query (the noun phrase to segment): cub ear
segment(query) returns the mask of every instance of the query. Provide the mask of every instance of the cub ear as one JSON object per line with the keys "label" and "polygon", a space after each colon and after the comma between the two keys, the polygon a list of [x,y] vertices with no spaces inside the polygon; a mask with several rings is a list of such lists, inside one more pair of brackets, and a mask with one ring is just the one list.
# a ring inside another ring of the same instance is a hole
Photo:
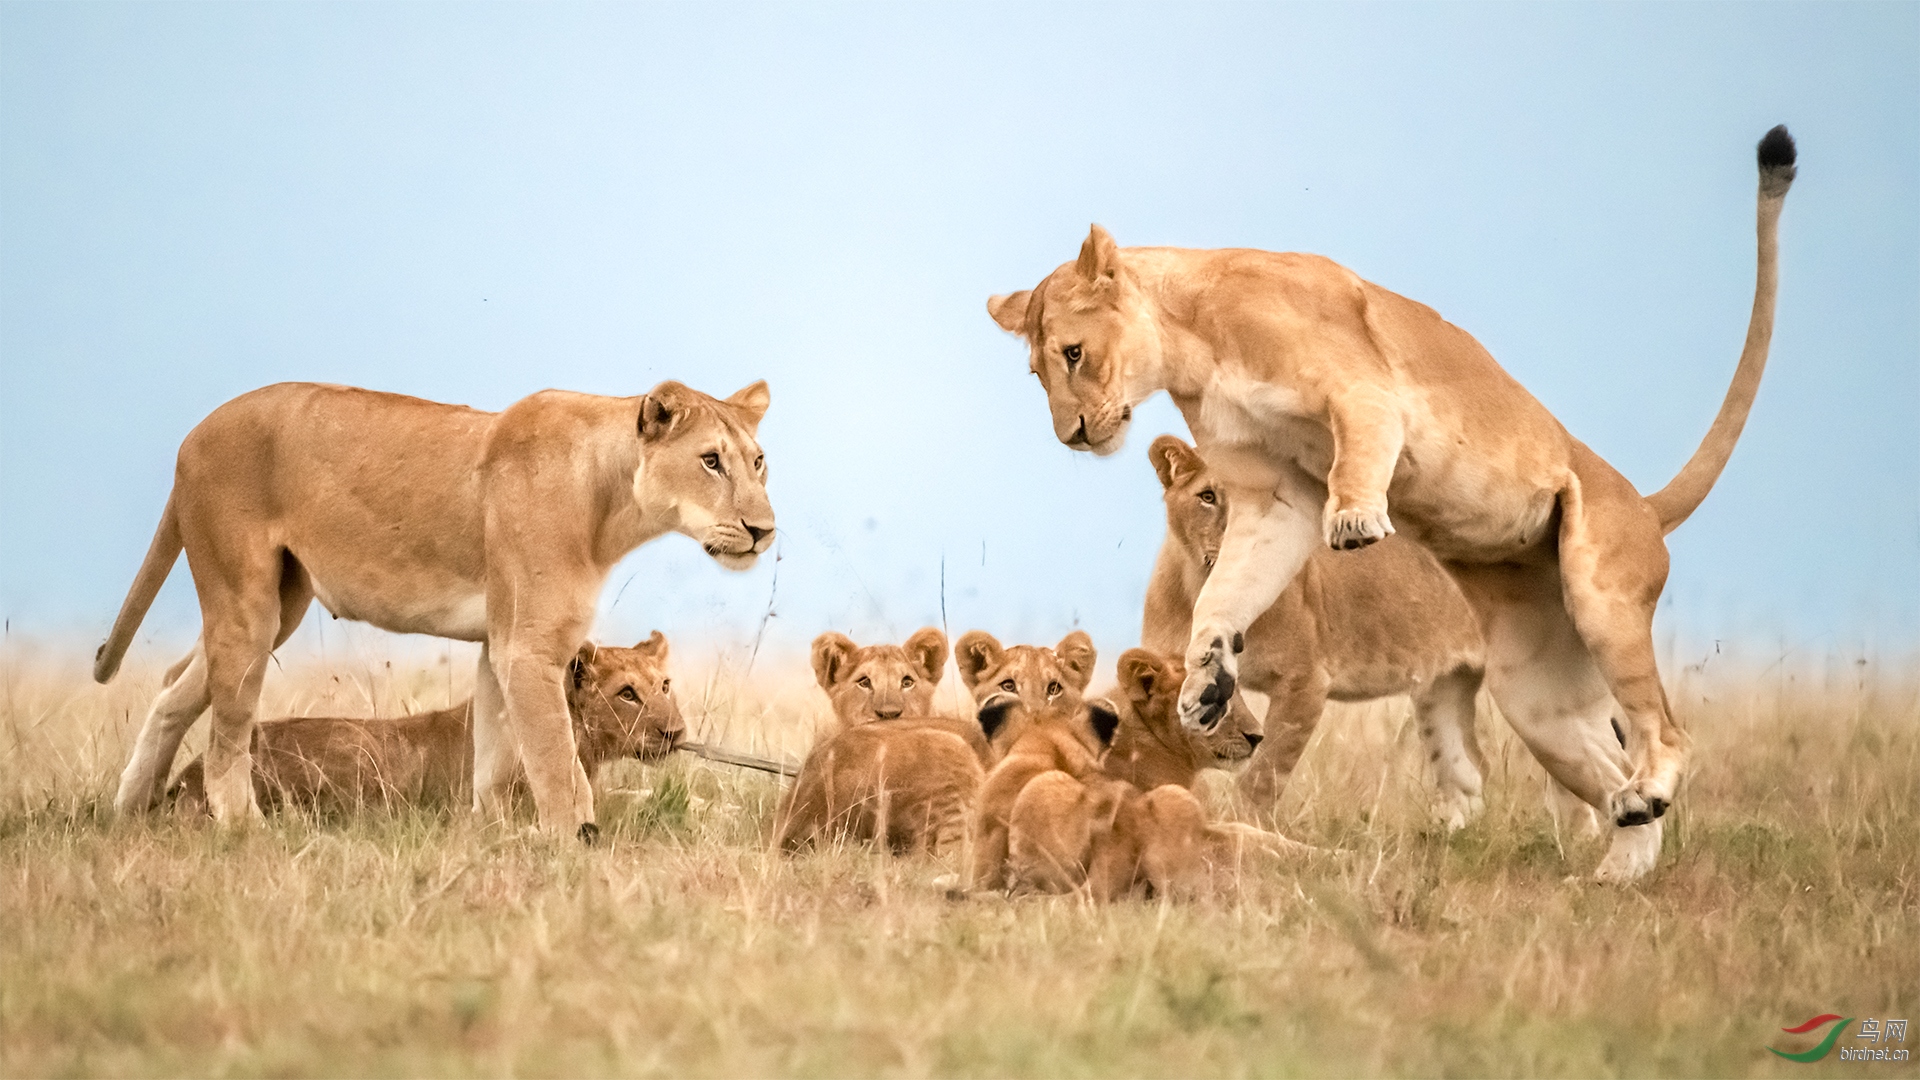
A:
{"label": "cub ear", "polygon": [[955,661],[964,684],[971,692],[985,671],[999,663],[1004,655],[1004,649],[992,635],[980,630],[973,630],[962,636],[955,649]]}
{"label": "cub ear", "polygon": [[570,684],[573,690],[578,691],[584,686],[589,666],[594,658],[596,648],[591,641],[583,644],[568,664]]}
{"label": "cub ear", "polygon": [[1111,282],[1115,277],[1119,264],[1117,245],[1106,229],[1096,223],[1090,226],[1089,234],[1084,242],[1076,263],[1076,272],[1083,281],[1097,285]]}
{"label": "cub ear", "polygon": [[945,634],[936,628],[927,627],[916,632],[906,640],[904,648],[910,662],[926,681],[937,685],[943,676],[948,656],[949,646]]}
{"label": "cub ear", "polygon": [[648,654],[655,660],[662,663],[668,658],[669,645],[662,632],[656,629],[647,638],[633,646],[634,651]]}
{"label": "cub ear", "polygon": [[1089,723],[1102,749],[1110,747],[1120,723],[1120,717],[1115,706],[1107,700],[1095,698],[1086,702]]}
{"label": "cub ear", "polygon": [[811,659],[817,682],[823,690],[831,691],[836,682],[845,675],[857,646],[850,638],[836,632],[829,631],[818,636],[812,644]]}
{"label": "cub ear", "polygon": [[1205,463],[1194,448],[1176,436],[1166,433],[1155,439],[1149,449],[1149,456],[1163,489],[1168,490],[1204,469]]}
{"label": "cub ear", "polygon": [[1027,337],[1028,316],[1032,290],[1022,290],[1014,293],[991,296],[986,304],[989,314],[1002,329],[1022,337]]}
{"label": "cub ear", "polygon": [[1062,639],[1053,649],[1065,669],[1076,691],[1084,692],[1093,675],[1097,655],[1090,637],[1085,631],[1075,630]]}
{"label": "cub ear", "polygon": [[770,392],[766,380],[759,380],[743,388],[727,398],[725,402],[740,411],[749,429],[757,433],[758,427],[770,404]]}
{"label": "cub ear", "polygon": [[641,399],[637,428],[643,440],[654,441],[666,435],[685,408],[686,386],[674,381],[666,381],[656,386]]}
{"label": "cub ear", "polygon": [[1163,665],[1154,654],[1144,648],[1135,648],[1124,652],[1118,661],[1116,674],[1120,687],[1128,698],[1136,702],[1145,702],[1153,696],[1156,686],[1164,674]]}
{"label": "cub ear", "polygon": [[977,720],[986,738],[990,741],[1005,727],[1013,711],[1020,703],[1018,696],[1011,693],[1002,692],[993,695],[980,705],[977,714]]}

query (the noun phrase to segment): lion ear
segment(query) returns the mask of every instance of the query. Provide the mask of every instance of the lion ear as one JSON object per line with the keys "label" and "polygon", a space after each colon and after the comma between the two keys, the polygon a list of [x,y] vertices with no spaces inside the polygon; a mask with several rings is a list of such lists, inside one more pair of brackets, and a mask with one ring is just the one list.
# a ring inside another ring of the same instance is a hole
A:
{"label": "lion ear", "polygon": [[1117,708],[1110,702],[1103,699],[1092,699],[1086,703],[1089,723],[1102,749],[1110,747],[1120,723],[1120,718]]}
{"label": "lion ear", "polygon": [[654,441],[666,435],[685,407],[684,395],[687,389],[679,382],[667,381],[656,386],[641,399],[638,423],[639,434],[645,440]]}
{"label": "lion ear", "polygon": [[829,691],[845,673],[857,646],[850,638],[836,632],[829,631],[818,636],[812,644],[811,659],[817,682],[823,690]]}
{"label": "lion ear", "polygon": [[985,671],[999,663],[1004,654],[1004,649],[992,635],[980,630],[973,630],[962,636],[955,649],[955,661],[964,684],[969,691],[973,690]]}
{"label": "lion ear", "polygon": [[990,741],[1004,728],[1013,710],[1021,704],[1018,695],[1002,692],[989,697],[977,710],[977,720],[985,737]]}
{"label": "lion ear", "polygon": [[585,682],[589,665],[593,662],[596,647],[590,642],[583,644],[568,664],[568,669],[570,684],[575,691],[581,690]]}
{"label": "lion ear", "polygon": [[724,400],[740,411],[748,427],[757,433],[757,429],[770,404],[770,391],[766,380],[759,380],[736,392]]}
{"label": "lion ear", "polygon": [[1090,637],[1085,631],[1075,630],[1062,639],[1053,650],[1067,670],[1077,692],[1084,692],[1094,672],[1097,654]]}
{"label": "lion ear", "polygon": [[1032,296],[1032,290],[1022,290],[1014,293],[996,295],[989,298],[987,305],[990,316],[1002,329],[1022,337],[1026,337],[1029,308]]}
{"label": "lion ear", "polygon": [[929,682],[937,685],[943,676],[948,656],[948,642],[944,633],[935,628],[927,627],[916,632],[907,640],[904,647],[910,661],[923,677]]}
{"label": "lion ear", "polygon": [[1148,650],[1136,648],[1127,650],[1119,659],[1116,672],[1119,683],[1128,698],[1137,702],[1144,702],[1152,697],[1158,682],[1164,674],[1164,669],[1158,658]]}
{"label": "lion ear", "polygon": [[1163,434],[1155,439],[1149,449],[1150,460],[1164,490],[1168,490],[1204,468],[1204,462],[1195,449],[1173,434]]}
{"label": "lion ear", "polygon": [[1091,226],[1076,263],[1076,271],[1079,277],[1089,284],[1099,284],[1112,281],[1117,273],[1119,262],[1117,246],[1110,234],[1097,223]]}
{"label": "lion ear", "polygon": [[661,631],[656,629],[645,639],[633,646],[634,651],[648,654],[658,662],[663,662],[667,659],[669,648],[667,640]]}

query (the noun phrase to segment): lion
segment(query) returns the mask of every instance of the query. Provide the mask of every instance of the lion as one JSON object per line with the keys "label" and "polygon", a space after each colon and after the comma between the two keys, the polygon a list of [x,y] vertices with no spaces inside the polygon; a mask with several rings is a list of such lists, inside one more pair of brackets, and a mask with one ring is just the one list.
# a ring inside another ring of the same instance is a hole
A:
{"label": "lion", "polygon": [[[1239,657],[1238,685],[1269,696],[1264,746],[1240,774],[1238,785],[1254,806],[1271,815],[1329,700],[1356,702],[1403,694],[1411,696],[1438,820],[1450,830],[1462,828],[1481,810],[1485,761],[1474,730],[1475,700],[1485,673],[1484,645],[1477,620],[1457,586],[1431,553],[1402,537],[1391,537],[1353,553],[1316,550],[1278,600],[1247,627]],[[1148,587],[1140,641],[1148,649],[1180,656],[1189,640],[1193,605],[1220,551],[1229,506],[1227,492],[1197,453],[1177,436],[1161,435],[1150,445],[1150,458],[1163,489],[1167,529]]]}
{"label": "lion", "polygon": [[[393,719],[285,718],[256,723],[250,746],[255,802],[270,811],[293,805],[307,809],[402,805],[460,805],[470,798],[473,759],[472,699],[450,708]],[[667,672],[668,642],[658,630],[632,648],[583,646],[568,666],[568,703],[579,761],[597,792],[602,766],[621,757],[655,761],[671,752],[685,731]],[[208,814],[203,759],[195,758],[168,789],[166,799],[191,817]]]}
{"label": "lion", "polygon": [[[1651,871],[1660,850],[1660,824],[1686,770],[1690,740],[1671,715],[1656,663],[1650,624],[1669,569],[1664,538],[1703,502],[1733,452],[1764,371],[1776,305],[1778,219],[1795,172],[1795,145],[1782,125],[1758,144],[1757,281],[1747,339],[1727,395],[1699,448],[1667,486],[1647,497],[1567,430],[1472,338],[1434,312],[1321,257],[1240,249],[1121,248],[1095,224],[1075,261],[1061,265],[1032,290],[991,297],[987,309],[999,325],[1027,340],[1030,366],[1046,390],[1055,436],[1069,447],[1110,455],[1121,446],[1136,404],[1167,389],[1230,500],[1220,555],[1193,608],[1180,715],[1191,728],[1210,730],[1228,708],[1240,669],[1233,644],[1275,603],[1317,544],[1350,551],[1402,530],[1439,558],[1473,606],[1486,642],[1489,688],[1507,719],[1559,781],[1609,817],[1617,831],[1597,876],[1628,881]],[[1623,750],[1610,730],[1616,708],[1625,717]]]}
{"label": "lion", "polygon": [[1115,714],[1108,747],[1094,771],[1051,769],[1032,776],[1017,794],[1007,815],[1006,881],[1017,888],[1059,893],[1085,887],[1094,900],[1107,901],[1130,895],[1191,896],[1204,888],[1218,875],[1230,873],[1250,851],[1294,855],[1312,850],[1281,835],[1238,823],[1211,824],[1191,788],[1198,772],[1214,763],[1206,745],[1182,727],[1176,708],[1182,672],[1179,660],[1132,648],[1121,655],[1114,696],[1091,703]]}
{"label": "lion", "polygon": [[982,728],[1005,740],[1006,751],[984,780],[974,806],[971,829],[972,851],[966,879],[970,891],[1008,888],[1021,883],[1009,862],[1013,810],[1027,785],[1044,774],[1059,772],[1077,781],[1095,776],[1120,720],[1111,703],[1101,700],[1083,701],[1078,690],[1063,689],[1034,708],[1019,690],[995,690],[979,708]]}
{"label": "lion", "polygon": [[205,761],[207,798],[217,821],[257,819],[249,751],[260,686],[272,651],[292,633],[315,597],[330,613],[388,629],[482,642],[473,712],[475,810],[504,813],[507,787],[523,769],[541,827],[595,837],[593,795],[566,717],[565,666],[585,639],[606,573],[625,553],[670,531],[689,535],[726,568],[746,569],[773,544],[774,522],[756,430],[770,403],[767,385],[757,381],[724,400],[666,381],[637,399],[543,390],[494,413],[343,386],[286,382],[250,392],[219,407],[186,436],[179,451],[173,487],[149,551],[94,666],[97,681],[111,680],[153,598],[183,549],[192,570],[205,622],[199,638],[151,709],[122,777],[115,804],[121,812],[143,812],[157,802],[181,737],[210,705],[213,727]]}

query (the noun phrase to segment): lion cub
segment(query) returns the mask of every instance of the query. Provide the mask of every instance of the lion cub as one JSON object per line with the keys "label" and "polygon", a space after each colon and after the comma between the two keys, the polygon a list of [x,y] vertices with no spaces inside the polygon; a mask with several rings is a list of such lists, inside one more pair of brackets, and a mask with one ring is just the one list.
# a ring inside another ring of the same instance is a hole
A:
{"label": "lion cub", "polygon": [[[409,804],[461,805],[470,800],[473,757],[470,700],[450,708],[392,719],[284,718],[256,724],[251,745],[255,797],[264,810],[290,805],[309,808]],[[584,646],[568,666],[567,697],[578,756],[596,786],[601,765],[618,758],[658,759],[671,751],[685,730],[667,675],[668,642],[658,631],[632,648]],[[167,795],[180,811],[195,815],[207,814],[203,760],[198,757],[184,768]]]}
{"label": "lion cub", "polygon": [[[1434,792],[1434,814],[1452,830],[1463,826],[1480,811],[1485,763],[1474,730],[1475,699],[1485,671],[1485,650],[1478,622],[1455,583],[1432,555],[1410,540],[1392,537],[1356,551],[1317,550],[1278,600],[1246,630],[1239,662],[1242,686],[1270,696],[1264,743],[1240,778],[1240,788],[1264,814],[1275,807],[1329,700],[1362,701],[1402,694],[1411,695]],[[1141,642],[1148,649],[1181,655],[1187,647],[1194,604],[1220,550],[1227,514],[1226,495],[1194,448],[1172,434],[1155,439],[1148,452],[1163,488],[1168,530],[1149,582]],[[1236,695],[1234,716],[1246,712]]]}
{"label": "lion cub", "polygon": [[1114,700],[1087,703],[1095,733],[1108,745],[1095,770],[1067,754],[1055,758],[1066,767],[1040,771],[1022,784],[1006,812],[1007,836],[1003,881],[1015,887],[1062,893],[1084,886],[1095,900],[1106,901],[1137,894],[1189,896],[1203,889],[1213,874],[1235,867],[1249,846],[1276,852],[1304,850],[1302,844],[1238,823],[1209,824],[1201,804],[1189,789],[1197,773],[1215,762],[1204,741],[1190,737],[1178,720],[1177,702],[1184,671],[1179,661],[1136,648],[1121,655]]}
{"label": "lion cub", "polygon": [[814,640],[811,660],[817,681],[832,705],[838,729],[812,748],[776,814],[776,842],[782,850],[795,851],[830,840],[879,841],[895,853],[942,850],[963,838],[966,814],[981,781],[991,748],[974,721],[933,715],[932,698],[947,665],[948,641],[940,630],[925,627],[903,644],[858,646],[844,635],[828,631]]}

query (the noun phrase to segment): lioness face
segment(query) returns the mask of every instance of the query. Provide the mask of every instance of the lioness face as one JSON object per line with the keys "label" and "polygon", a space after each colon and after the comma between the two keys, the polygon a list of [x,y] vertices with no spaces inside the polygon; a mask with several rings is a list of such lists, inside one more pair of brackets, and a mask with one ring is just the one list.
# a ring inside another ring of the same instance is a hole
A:
{"label": "lioness face", "polygon": [[[1026,715],[1040,716],[1055,710],[1076,708],[1093,674],[1096,656],[1090,637],[1083,631],[1073,631],[1052,648],[1022,645],[1003,647],[991,634],[976,630],[963,635],[955,649],[955,658],[964,684],[983,708],[991,697],[1010,695],[1021,704]],[[987,725],[987,713],[980,714],[989,741],[1004,745],[1001,730]]]}
{"label": "lioness face", "polygon": [[1150,456],[1163,488],[1169,538],[1174,542],[1190,569],[1196,569],[1203,579],[1217,559],[1225,529],[1227,505],[1226,496],[1207,469],[1204,461],[1193,448],[1175,436],[1163,435],[1155,440],[1150,450]]}
{"label": "lioness face", "polygon": [[663,635],[658,631],[632,648],[584,646],[569,666],[570,680],[569,696],[576,738],[585,758],[599,762],[629,756],[651,761],[670,753],[684,733],[684,725],[672,692],[667,666],[668,645]]}
{"label": "lioness face", "polygon": [[889,644],[860,647],[844,635],[832,632],[821,634],[812,645],[812,662],[818,683],[831,700],[836,718],[845,727],[879,720],[932,715],[933,694],[943,674],[949,649],[945,635],[935,628],[924,628],[910,637],[903,647]]}
{"label": "lioness face", "polygon": [[674,522],[673,529],[698,541],[709,555],[729,569],[745,570],[774,543],[774,516],[766,490],[766,463],[756,437],[757,428],[771,400],[766,382],[760,380],[721,401],[672,381],[660,384],[641,399],[637,426],[643,445],[643,460],[634,477],[634,498],[646,516]]}
{"label": "lioness face", "polygon": [[1034,289],[990,298],[988,310],[999,326],[1026,339],[1030,348],[1030,370],[1039,378],[1047,394],[1056,437],[1070,447],[1108,456],[1121,448],[1135,406],[1155,389],[1143,377],[1159,368],[1160,340],[1156,321],[1130,271],[1121,262],[1116,245],[1103,228],[1094,225],[1076,262],[1062,265]]}

